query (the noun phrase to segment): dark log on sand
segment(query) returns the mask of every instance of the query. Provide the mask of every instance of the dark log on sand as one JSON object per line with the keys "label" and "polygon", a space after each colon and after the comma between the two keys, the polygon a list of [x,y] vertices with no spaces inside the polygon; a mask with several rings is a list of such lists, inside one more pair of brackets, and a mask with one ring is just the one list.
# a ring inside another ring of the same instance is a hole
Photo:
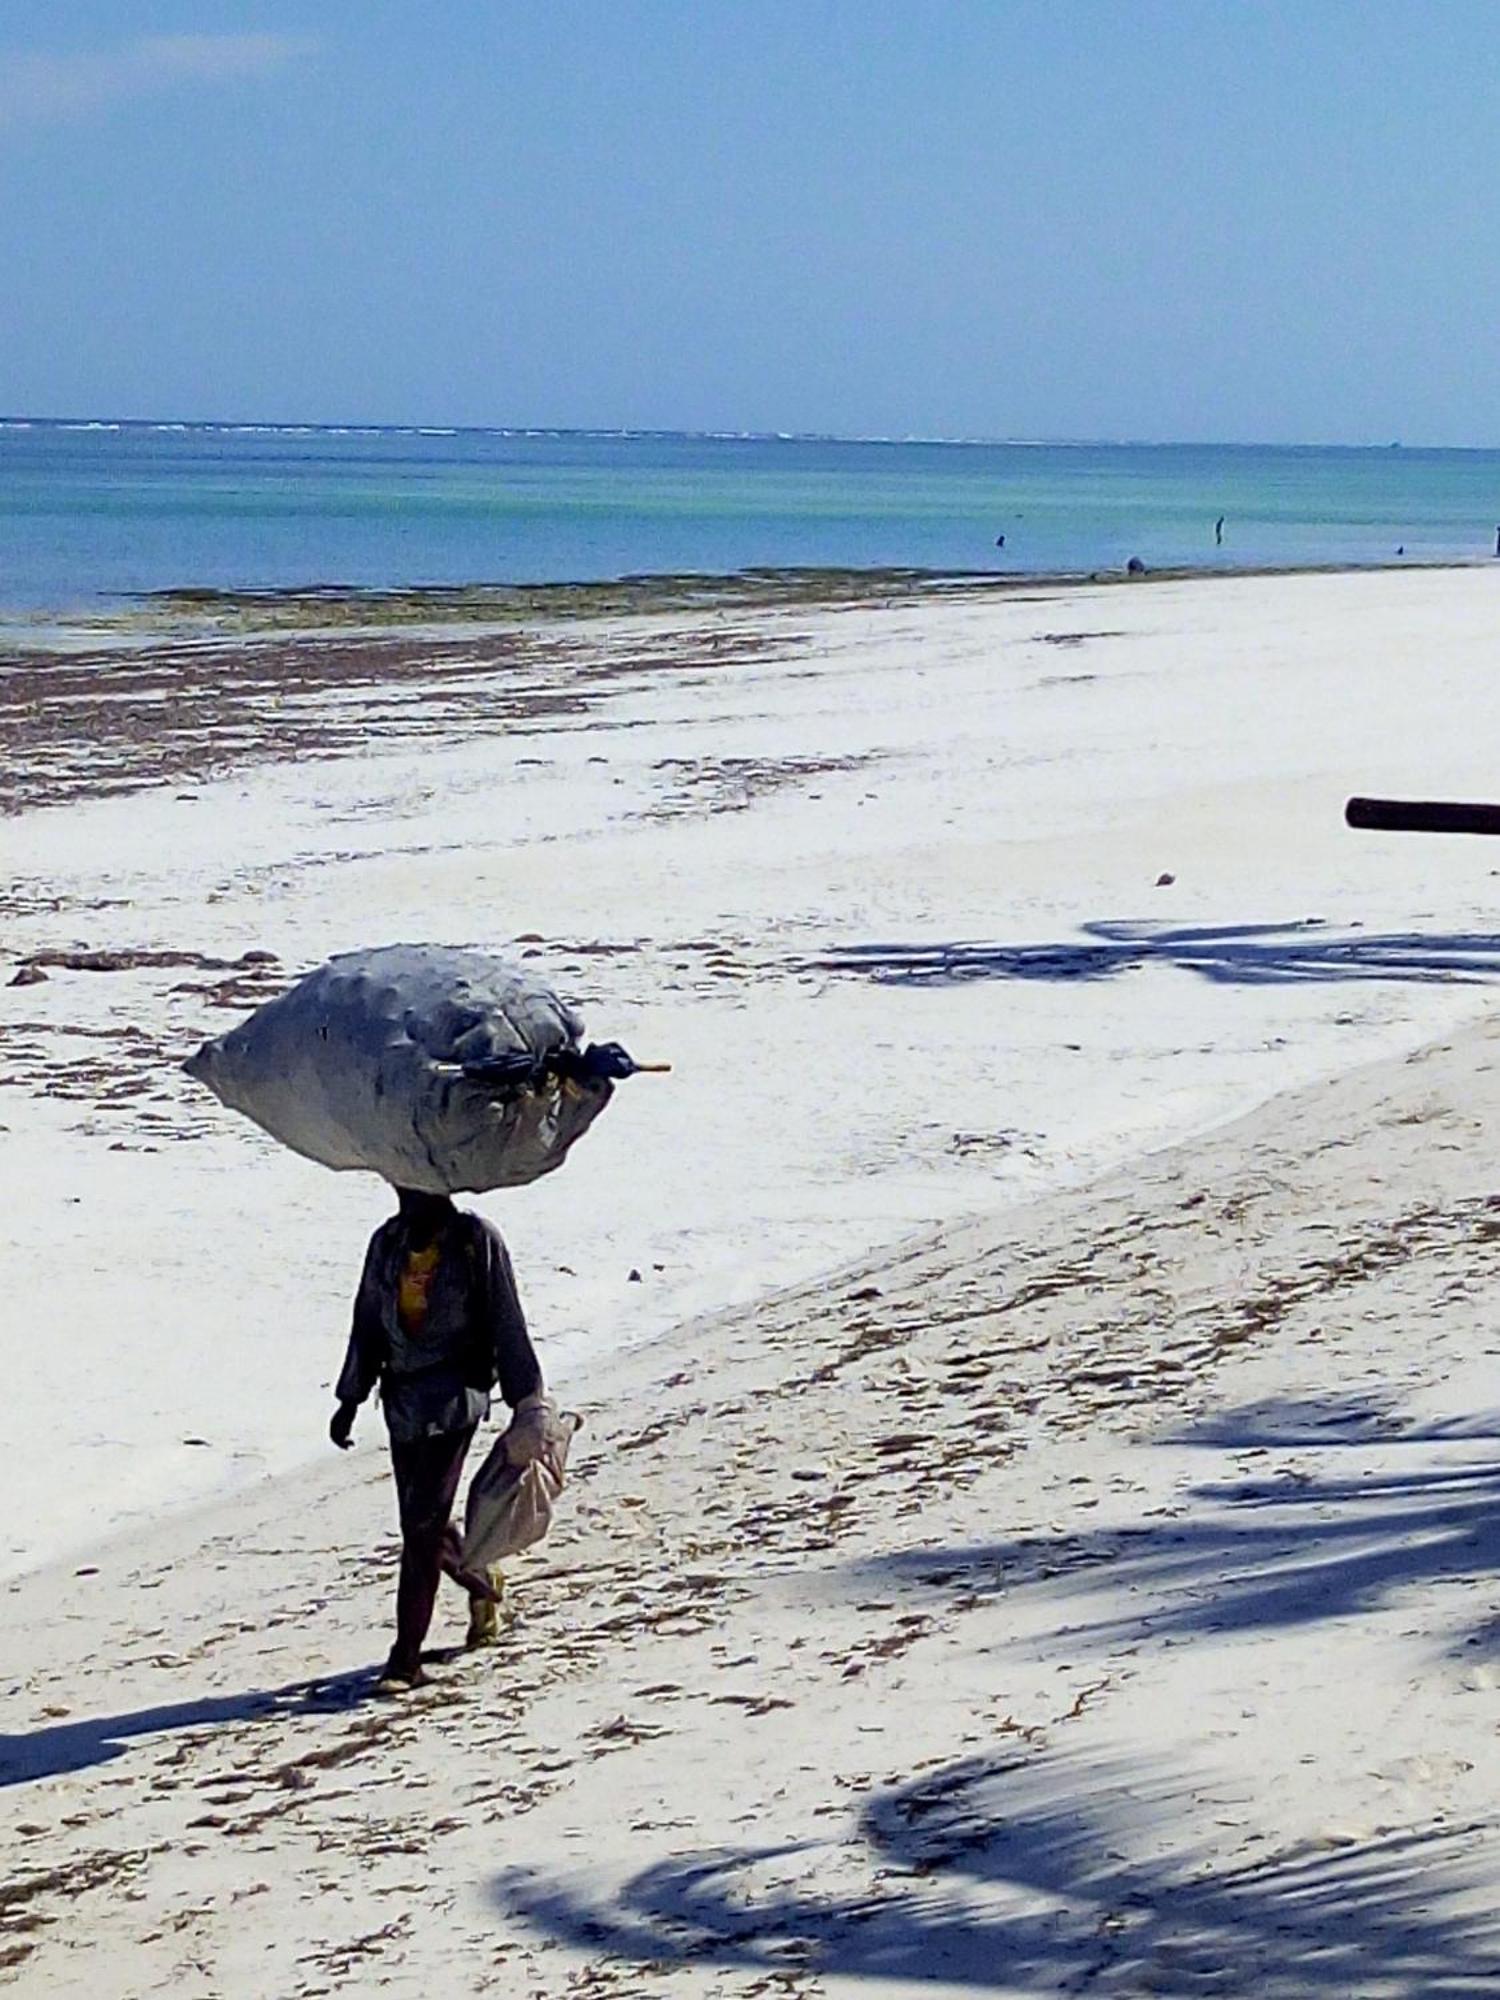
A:
{"label": "dark log on sand", "polygon": [[1494,803],[1387,799],[1352,796],[1345,807],[1345,821],[1352,828],[1379,830],[1500,835],[1500,806]]}

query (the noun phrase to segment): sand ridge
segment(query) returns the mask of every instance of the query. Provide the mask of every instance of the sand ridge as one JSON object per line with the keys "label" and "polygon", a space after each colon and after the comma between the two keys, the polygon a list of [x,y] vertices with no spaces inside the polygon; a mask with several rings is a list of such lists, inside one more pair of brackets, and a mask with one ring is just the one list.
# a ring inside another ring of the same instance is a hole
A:
{"label": "sand ridge", "polygon": [[15,1973],[51,1993],[473,1991],[717,1994],[960,1991],[1466,1993],[1500,1976],[1486,1859],[1493,1846],[1493,1406],[1482,1402],[1500,1257],[1500,1209],[1480,1140],[1500,1105],[1500,1028],[1487,1028],[1295,1097],[1119,1179],[957,1230],[629,1356],[598,1384],[557,1534],[512,1576],[514,1620],[496,1654],[446,1657],[428,1694],[392,1707],[368,1695],[388,1604],[390,1503],[373,1421],[355,1466],[336,1462],[99,1557],[97,1574],[36,1576],[11,1586],[1,1778],[12,1817],[0,1949]]}

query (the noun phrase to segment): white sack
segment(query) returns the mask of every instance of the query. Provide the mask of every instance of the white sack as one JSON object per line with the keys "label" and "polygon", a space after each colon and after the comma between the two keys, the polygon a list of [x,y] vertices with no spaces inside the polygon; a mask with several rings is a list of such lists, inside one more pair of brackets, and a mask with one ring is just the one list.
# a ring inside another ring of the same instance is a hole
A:
{"label": "white sack", "polygon": [[501,1078],[507,1060],[541,1059],[575,1047],[583,1024],[576,1013],[527,967],[474,952],[418,945],[397,945],[335,957],[188,1059],[187,1072],[290,1148],[331,1168],[373,1170],[395,1186],[443,1194],[525,1184],[556,1168],[613,1094],[608,1080],[542,1074],[532,1083]]}
{"label": "white sack", "polygon": [[493,1565],[541,1540],[550,1528],[557,1499],[563,1488],[569,1447],[581,1420],[577,1415],[559,1413],[547,1398],[537,1397],[520,1406],[508,1430],[497,1440],[471,1482],[465,1507],[465,1530],[460,1559],[462,1569],[483,1576]]}

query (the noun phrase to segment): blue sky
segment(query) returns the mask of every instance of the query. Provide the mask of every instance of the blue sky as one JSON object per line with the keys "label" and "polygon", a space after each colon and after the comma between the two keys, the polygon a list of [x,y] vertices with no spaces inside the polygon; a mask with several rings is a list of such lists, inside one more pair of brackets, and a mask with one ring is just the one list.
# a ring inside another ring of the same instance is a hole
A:
{"label": "blue sky", "polygon": [[1500,443],[1500,13],[1488,0],[506,0],[112,0],[10,0],[0,15],[0,408],[13,413],[824,430],[850,433]]}

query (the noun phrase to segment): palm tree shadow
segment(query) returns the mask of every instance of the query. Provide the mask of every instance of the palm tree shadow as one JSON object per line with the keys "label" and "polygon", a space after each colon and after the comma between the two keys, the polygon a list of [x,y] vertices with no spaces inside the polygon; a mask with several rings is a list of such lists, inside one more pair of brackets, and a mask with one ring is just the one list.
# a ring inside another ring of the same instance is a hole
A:
{"label": "palm tree shadow", "polygon": [[[749,1967],[817,1977],[948,1983],[1009,1993],[1093,1990],[1248,1994],[1279,2000],[1371,1990],[1417,1992],[1442,2000],[1494,1991],[1500,1979],[1500,1918],[1479,1899],[1469,1852],[1481,1849],[1489,1828],[1439,1826],[1342,1844],[1303,1842],[1257,1858],[1254,1829],[1247,1830],[1243,1860],[1219,1863],[1183,1836],[1198,1803],[1186,1786],[1133,1763],[1106,1765],[998,1749],[882,1791],[860,1816],[856,1844],[728,1850],[672,1859],[640,1871],[606,1894],[592,1877],[571,1884],[528,1868],[509,1869],[494,1886],[498,1908],[557,1941],[639,1963]],[[846,1874],[857,1865],[861,1884],[844,1892],[817,1886]]]}
{"label": "palm tree shadow", "polygon": [[[1224,1450],[1295,1451],[1295,1458],[1254,1477],[1202,1484],[1187,1490],[1195,1512],[1153,1523],[937,1548],[896,1550],[852,1566],[846,1575],[855,1588],[896,1579],[944,1587],[958,1575],[980,1597],[1045,1585],[1047,1578],[1067,1574],[1069,1592],[1130,1601],[1130,1613],[1070,1627],[1081,1643],[1295,1626],[1381,1610],[1401,1594],[1438,1583],[1482,1591],[1500,1569],[1500,1462],[1493,1456],[1405,1467],[1390,1461],[1405,1445],[1488,1443],[1500,1432],[1500,1412],[1477,1412],[1458,1421],[1417,1425],[1401,1419],[1389,1400],[1379,1395],[1300,1400],[1274,1399],[1216,1413],[1165,1440]],[[1481,1621],[1456,1627],[1449,1650],[1468,1652],[1494,1643],[1498,1629],[1488,1612]],[[1345,1471],[1350,1452],[1379,1451],[1379,1464]],[[1319,1472],[1306,1469],[1313,1448],[1331,1455]]]}
{"label": "palm tree shadow", "polygon": [[[712,1852],[666,1861],[634,1874],[611,1891],[518,1868],[495,1885],[500,1907],[551,1937],[639,1962],[727,1965],[876,1980],[938,1981],[1007,1993],[1097,1990],[1254,1994],[1276,2000],[1381,1990],[1445,1999],[1500,1991],[1500,1921],[1482,1869],[1493,1827],[1433,1824],[1266,1850],[1248,1827],[1236,1857],[1190,1845],[1186,1832],[1203,1803],[1186,1782],[1137,1765],[1086,1763],[1015,1748],[1015,1742],[882,1792],[865,1810],[853,1845]],[[1451,1423],[1410,1423],[1379,1394],[1318,1399],[1273,1399],[1215,1415],[1172,1441],[1297,1455],[1267,1476],[1197,1487],[1201,1518],[957,1547],[919,1547],[850,1566],[845,1579],[857,1591],[898,1579],[915,1590],[961,1583],[967,1600],[1040,1587],[1066,1571],[1070,1646],[1241,1628],[1260,1630],[1375,1611],[1424,1583],[1486,1580],[1500,1563],[1500,1463],[1401,1464],[1401,1445],[1492,1440],[1500,1426],[1493,1411]],[[1077,1594],[1097,1587],[1110,1610],[1094,1625],[1077,1619]],[[1303,1469],[1309,1447],[1327,1446],[1331,1461],[1317,1477]],[[1469,1648],[1500,1637],[1488,1622],[1454,1638]],[[864,1878],[858,1891],[826,1890],[854,1865]],[[1374,1447],[1383,1462],[1361,1467],[1356,1455]]]}
{"label": "palm tree shadow", "polygon": [[1227,1450],[1270,1450],[1303,1447],[1324,1448],[1392,1443],[1445,1442],[1500,1439],[1500,1410],[1478,1410],[1463,1416],[1416,1424],[1401,1413],[1397,1399],[1382,1390],[1365,1390],[1314,1397],[1269,1397],[1201,1414],[1190,1422],[1163,1434],[1164,1442]]}
{"label": "palm tree shadow", "polygon": [[1145,921],[1097,921],[1081,926],[1082,941],[1016,945],[979,941],[870,943],[836,947],[806,963],[805,969],[866,977],[882,983],[945,985],[975,980],[1080,981],[1108,978],[1153,964],[1165,964],[1218,984],[1264,985],[1322,981],[1393,980],[1423,983],[1476,983],[1500,977],[1500,934],[1478,932],[1433,934],[1412,931],[1378,934],[1330,927],[1317,918],[1282,923],[1183,927]]}
{"label": "palm tree shadow", "polygon": [[[1252,1994],[1271,2000],[1397,1991],[1448,2000],[1500,1991],[1500,1921],[1484,1868],[1495,1827],[1439,1823],[1269,1848],[1247,1820],[1227,1861],[1217,1788],[1135,1763],[1084,1762],[1008,1744],[887,1789],[865,1808],[852,1843],[706,1852],[659,1862],[610,1887],[521,1867],[496,1881],[498,1907],[555,1940],[636,1963],[725,1966],[918,1984],[933,1981],[1010,1994],[1068,1991]],[[843,1578],[856,1591],[898,1580],[916,1591],[961,1583],[966,1600],[1041,1588],[1066,1571],[1068,1645],[1079,1648],[1238,1627],[1259,1630],[1375,1611],[1419,1584],[1486,1579],[1500,1562],[1500,1463],[1401,1464],[1400,1445],[1493,1437],[1494,1413],[1455,1426],[1404,1424],[1384,1397],[1264,1402],[1214,1417],[1194,1443],[1296,1452],[1268,1476],[1197,1487],[1200,1517],[959,1547],[919,1547],[850,1566]],[[1332,1456],[1320,1477],[1305,1472],[1308,1447],[1321,1442]],[[1101,1592],[1100,1621],[1079,1621],[1077,1595]],[[1380,1450],[1378,1466],[1360,1466],[1358,1448]],[[1191,1833],[1212,1813],[1211,1846]],[[1484,1626],[1454,1643],[1484,1643]]]}

